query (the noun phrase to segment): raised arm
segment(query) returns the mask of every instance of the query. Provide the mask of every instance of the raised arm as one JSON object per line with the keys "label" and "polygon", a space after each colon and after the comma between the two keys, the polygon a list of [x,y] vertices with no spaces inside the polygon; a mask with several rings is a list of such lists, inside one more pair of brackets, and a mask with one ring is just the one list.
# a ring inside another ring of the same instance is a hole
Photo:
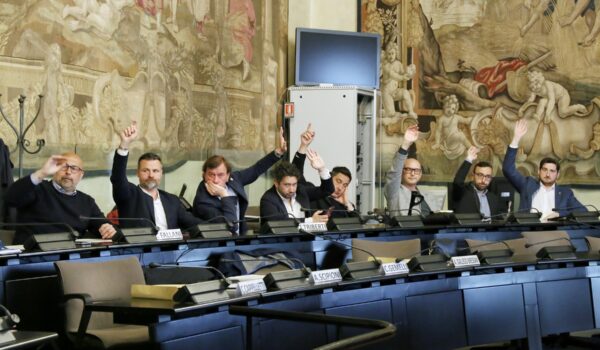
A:
{"label": "raised arm", "polygon": [[503,174],[511,183],[515,187],[519,193],[524,189],[526,182],[526,177],[519,173],[516,168],[515,162],[520,140],[527,132],[527,121],[524,119],[520,119],[515,124],[513,138],[507,150],[503,163]]}
{"label": "raised arm", "polygon": [[136,122],[134,120],[131,125],[124,129],[120,134],[120,138],[121,140],[119,146],[114,155],[113,164],[110,180],[113,188],[113,200],[117,203],[128,200],[132,196],[131,192],[134,191],[135,185],[134,185],[128,181],[126,173],[127,163],[130,143],[137,137],[138,133]]}
{"label": "raised arm", "polygon": [[280,128],[279,146],[271,153],[268,154],[253,165],[241,171],[237,172],[239,181],[245,186],[254,182],[258,177],[264,173],[284,155],[287,150],[287,143],[284,136],[283,132],[283,128]]}
{"label": "raised arm", "polygon": [[397,153],[395,154],[392,165],[386,175],[386,183],[384,189],[384,194],[388,202],[388,206],[393,202],[397,202],[397,197],[398,199],[401,183],[404,162],[408,155],[408,150],[413,143],[418,139],[419,131],[417,125],[409,126],[405,132],[402,144]]}
{"label": "raised arm", "polygon": [[35,187],[39,184],[46,178],[52,176],[61,169],[63,165],[67,162],[67,158],[59,155],[51,155],[46,161],[42,166],[42,167],[27,177],[23,177],[11,185],[8,189],[5,196],[7,205],[18,208],[26,206],[32,203],[36,200]]}

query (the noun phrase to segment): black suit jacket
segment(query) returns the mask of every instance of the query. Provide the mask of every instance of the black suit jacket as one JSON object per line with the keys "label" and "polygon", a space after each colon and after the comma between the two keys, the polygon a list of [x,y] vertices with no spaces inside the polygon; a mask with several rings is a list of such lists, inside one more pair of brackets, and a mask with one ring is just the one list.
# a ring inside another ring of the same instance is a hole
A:
{"label": "black suit jacket", "polygon": [[[471,167],[472,163],[465,160],[456,173],[452,186],[452,208],[455,213],[480,213],[480,202],[475,188],[472,182],[465,183],[465,179]],[[497,215],[507,209],[503,207],[503,202],[499,196],[488,189],[486,195],[490,208],[491,215]]]}
{"label": "black suit jacket", "polygon": [[[239,219],[243,219],[248,206],[248,197],[244,189],[245,186],[254,182],[258,177],[264,173],[275,163],[280,159],[273,151],[245,170],[231,172],[227,185],[235,192],[237,196],[231,196],[220,198],[210,195],[206,189],[204,180],[198,186],[193,205],[193,212],[195,216],[213,222],[226,222],[225,217],[230,223],[235,223],[238,219],[236,208],[236,204],[239,205]],[[242,235],[247,231],[247,227],[246,223],[242,221],[239,226],[239,231]],[[239,225],[235,224],[232,231],[236,231]]]}
{"label": "black suit jacket", "polygon": [[[113,189],[113,197],[118,209],[119,216],[125,218],[145,218],[156,224],[154,209],[153,198],[147,194],[138,186],[128,181],[126,174],[126,169],[128,156],[122,156],[115,152],[112,173],[110,177]],[[168,229],[182,228],[182,230],[203,222],[184,209],[178,197],[165,191],[159,190],[160,197],[166,216]],[[142,220],[138,221],[128,221],[120,220],[120,227],[147,227],[150,223],[146,223]]]}
{"label": "black suit jacket", "polygon": [[[265,192],[261,198],[260,205],[261,221],[263,222],[271,220],[282,220],[289,219],[288,213],[286,207],[276,190],[275,186],[273,186]],[[304,208],[310,208],[310,202],[322,198],[324,193],[331,194],[334,189],[332,177],[331,176],[328,180],[321,180],[320,188],[311,185],[307,186],[302,184],[298,184],[296,195],[296,201]],[[310,211],[305,212],[306,217],[311,216],[313,211]]]}

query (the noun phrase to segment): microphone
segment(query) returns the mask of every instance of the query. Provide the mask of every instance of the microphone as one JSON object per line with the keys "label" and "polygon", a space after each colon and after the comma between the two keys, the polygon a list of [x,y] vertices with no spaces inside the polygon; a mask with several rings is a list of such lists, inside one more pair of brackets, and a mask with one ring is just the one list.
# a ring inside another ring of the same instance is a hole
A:
{"label": "microphone", "polygon": [[[61,226],[67,228],[68,232],[74,237],[79,237],[79,232],[75,230],[74,229],[73,227],[66,223],[62,222],[35,222],[13,223],[8,223],[0,222],[0,226],[4,227],[8,227],[12,226],[16,227],[37,226]],[[44,232],[40,234],[48,233],[52,233],[50,232]]]}
{"label": "microphone", "polygon": [[364,249],[353,246],[350,244],[335,240],[325,235],[317,235],[311,232],[307,231],[303,229],[299,229],[299,233],[310,235],[310,236],[323,238],[341,246],[347,247],[361,251],[367,254],[373,258],[373,260],[377,266],[378,268],[381,264],[381,261],[372,253]]}
{"label": "microphone", "polygon": [[484,243],[478,244],[473,246],[469,246],[456,249],[460,252],[467,251],[468,251],[472,253],[477,253],[478,251],[473,249],[475,249],[495,244],[502,244],[512,251],[512,248],[503,240],[500,240],[496,241],[488,241]]}
{"label": "microphone", "polygon": [[[142,217],[137,218],[129,217],[117,217],[116,219],[120,221],[132,221],[143,222],[149,224],[150,227],[156,231],[160,231],[160,228],[155,225],[150,219]],[[82,220],[103,220],[107,222],[108,223],[110,223],[107,218],[103,217],[92,217],[80,215],[79,218]]]}
{"label": "microphone", "polygon": [[533,208],[526,208],[517,210],[513,212],[509,211],[492,215],[487,219],[494,220],[498,218],[502,218],[502,220],[507,220],[509,219],[511,214],[514,215],[514,214],[525,213],[531,213],[531,209],[535,211],[536,212],[532,214],[537,214],[538,218],[541,217],[542,213],[536,208],[531,207]]}
{"label": "microphone", "polygon": [[223,219],[223,220],[227,226],[231,229],[234,229],[235,227],[235,223],[243,222],[243,220],[236,220],[233,222],[231,221],[226,217],[222,215],[219,215],[206,220],[206,223],[209,223],[214,221],[218,219]]}
{"label": "microphone", "polygon": [[569,238],[565,237],[558,237],[560,238],[556,238],[548,240],[532,243],[527,243],[525,244],[525,248],[528,248],[542,244],[558,241],[562,240],[566,240],[572,248],[574,248]]}
{"label": "microphone", "polygon": [[[557,211],[566,210],[579,209],[582,207],[578,206],[573,206],[569,207],[564,207],[556,208],[552,208],[552,211]],[[595,206],[591,204],[582,204],[583,207],[589,207],[593,208],[595,212],[598,212],[598,208]]]}
{"label": "microphone", "polygon": [[[188,266],[191,268],[197,268],[209,270],[216,273],[220,278],[222,280],[228,285],[230,285],[231,281],[218,269],[214,267],[210,266]],[[150,262],[148,265],[150,269],[165,267],[188,267],[179,265],[179,263],[171,264],[162,264],[154,262]]]}
{"label": "microphone", "polygon": [[221,259],[218,261],[229,262],[285,262],[283,261],[291,262],[295,262],[301,265],[302,269],[310,271],[303,262],[299,259],[291,257],[287,258],[278,258],[267,256],[266,257],[250,259]]}
{"label": "microphone", "polygon": [[422,253],[427,252],[429,252],[430,253],[426,255],[430,255],[431,251],[432,251],[432,247],[427,247],[416,252],[412,253],[407,256],[401,257],[396,258],[396,263],[402,262],[404,260],[409,259],[409,260],[415,257],[415,256],[422,255]]}
{"label": "microphone", "polygon": [[409,204],[408,214],[409,216],[412,215],[412,211],[413,207],[421,204],[421,203],[424,199],[423,195],[422,195],[417,191],[411,191],[411,196]]}

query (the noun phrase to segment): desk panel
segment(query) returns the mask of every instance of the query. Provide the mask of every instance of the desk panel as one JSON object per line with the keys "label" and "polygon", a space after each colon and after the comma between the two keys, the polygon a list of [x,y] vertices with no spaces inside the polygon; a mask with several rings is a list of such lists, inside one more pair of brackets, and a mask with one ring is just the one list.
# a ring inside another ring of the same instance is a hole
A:
{"label": "desk panel", "polygon": [[514,339],[527,338],[523,292],[521,285],[507,285],[505,286],[491,287],[467,289],[463,291],[464,298],[466,322],[468,339],[469,344],[482,344]]}
{"label": "desk panel", "polygon": [[574,279],[569,280],[538,282],[536,286],[539,310],[541,330],[542,335],[556,334],[558,333],[594,329],[593,311],[590,283],[589,279]]}

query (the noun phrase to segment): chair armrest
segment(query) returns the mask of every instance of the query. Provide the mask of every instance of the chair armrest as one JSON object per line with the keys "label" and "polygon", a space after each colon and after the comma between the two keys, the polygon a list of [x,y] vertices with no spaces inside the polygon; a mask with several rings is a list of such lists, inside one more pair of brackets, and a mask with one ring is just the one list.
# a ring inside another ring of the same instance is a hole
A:
{"label": "chair armrest", "polygon": [[74,293],[70,294],[67,294],[63,295],[63,303],[64,303],[72,299],[79,299],[83,301],[84,305],[87,305],[92,303],[93,301],[90,295],[86,293]]}
{"label": "chair armrest", "polygon": [[91,316],[91,311],[85,307],[93,302],[92,298],[89,294],[85,293],[73,293],[71,294],[65,294],[63,297],[63,304],[70,300],[77,299],[81,300],[84,304],[80,321],[76,337],[76,342],[81,343],[86,333],[87,329]]}

